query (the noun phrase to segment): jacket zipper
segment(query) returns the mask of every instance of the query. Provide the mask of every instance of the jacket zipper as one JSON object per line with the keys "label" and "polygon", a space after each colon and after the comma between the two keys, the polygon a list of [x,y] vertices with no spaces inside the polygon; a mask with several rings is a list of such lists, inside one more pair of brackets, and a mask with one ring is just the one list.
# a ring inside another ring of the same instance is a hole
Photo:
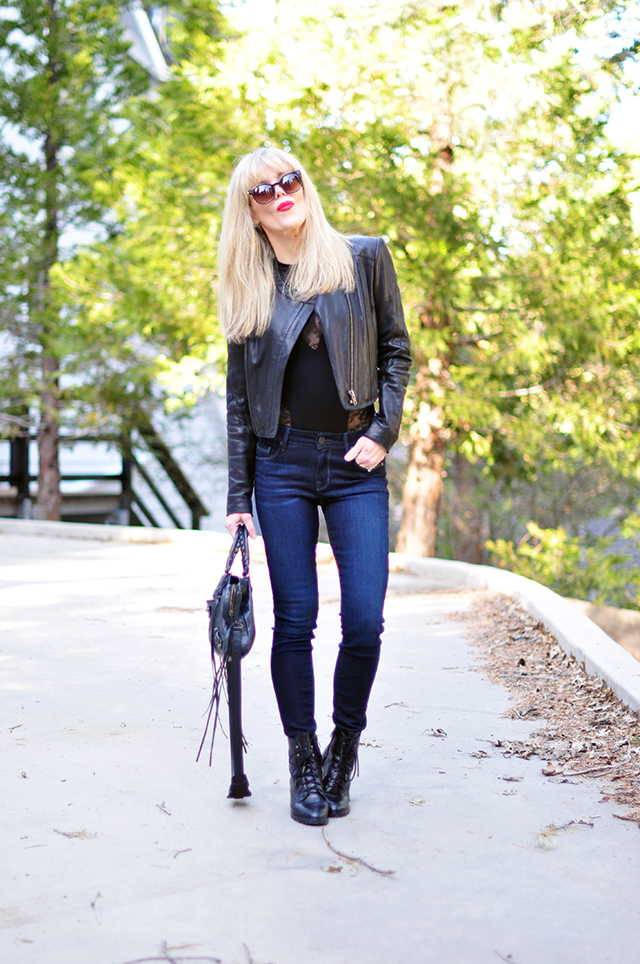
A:
{"label": "jacket zipper", "polygon": [[349,400],[352,405],[357,405],[357,397],[354,388],[354,327],[352,309],[349,295],[347,294],[347,300],[349,312],[350,332],[350,383],[351,387],[347,393]]}

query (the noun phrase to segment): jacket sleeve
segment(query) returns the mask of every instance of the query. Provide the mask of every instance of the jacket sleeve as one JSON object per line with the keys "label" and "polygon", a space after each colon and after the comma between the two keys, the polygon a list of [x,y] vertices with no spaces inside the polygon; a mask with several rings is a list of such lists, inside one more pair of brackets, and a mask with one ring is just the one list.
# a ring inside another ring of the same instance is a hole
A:
{"label": "jacket sleeve", "polygon": [[244,345],[229,343],[228,348],[227,387],[227,438],[228,474],[227,514],[236,513],[252,512],[252,498],[254,478],[256,441],[251,422],[245,373]]}
{"label": "jacket sleeve", "polygon": [[378,360],[379,406],[373,421],[365,434],[389,451],[398,438],[402,416],[404,398],[408,382],[411,363],[410,346],[396,273],[389,250],[382,239],[378,237],[373,278],[373,296],[378,328]]}

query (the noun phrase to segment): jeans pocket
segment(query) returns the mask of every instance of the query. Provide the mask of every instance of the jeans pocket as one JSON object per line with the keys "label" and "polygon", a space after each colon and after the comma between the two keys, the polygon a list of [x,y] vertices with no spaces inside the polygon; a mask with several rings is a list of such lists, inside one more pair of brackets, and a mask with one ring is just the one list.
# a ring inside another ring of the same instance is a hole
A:
{"label": "jeans pocket", "polygon": [[356,477],[379,476],[386,476],[386,459],[384,459],[371,470],[360,465],[354,460],[345,464],[351,466],[353,473]]}
{"label": "jeans pocket", "polygon": [[267,439],[259,438],[257,442],[256,451],[256,458],[262,460],[270,460],[274,459],[280,450],[281,446],[281,441],[274,439]]}

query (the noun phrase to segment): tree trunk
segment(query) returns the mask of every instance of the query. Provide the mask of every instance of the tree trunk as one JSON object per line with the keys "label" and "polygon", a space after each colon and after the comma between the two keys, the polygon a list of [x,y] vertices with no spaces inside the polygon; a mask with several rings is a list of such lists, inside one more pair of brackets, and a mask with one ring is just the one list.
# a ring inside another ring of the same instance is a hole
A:
{"label": "tree trunk", "polygon": [[[60,476],[59,465],[59,425],[60,403],[58,374],[59,364],[50,347],[57,320],[51,294],[51,271],[59,256],[59,133],[55,115],[56,101],[55,96],[44,141],[45,176],[44,181],[44,225],[42,249],[42,260],[38,274],[37,291],[37,314],[42,332],[42,382],[40,398],[40,417],[38,434],[39,469],[37,501],[34,514],[37,519],[60,520],[61,499],[59,489]],[[49,20],[47,81],[50,89],[57,89],[61,69],[58,47],[57,14],[57,0],[49,0]]]}
{"label": "tree trunk", "polygon": [[60,520],[61,500],[59,488],[60,477],[59,466],[59,399],[57,389],[57,361],[49,355],[42,358],[43,374],[43,386],[40,399],[40,419],[37,438],[39,455],[38,496],[34,514],[36,518],[53,521]]}
{"label": "tree trunk", "polygon": [[412,427],[410,453],[402,505],[402,520],[395,549],[401,553],[416,556],[434,556],[436,549],[438,510],[442,489],[444,456],[446,443],[442,430],[442,410],[421,403],[419,416]]}
{"label": "tree trunk", "polygon": [[[454,313],[451,302],[451,292],[441,276],[437,285],[432,285],[426,290],[423,308],[420,314],[420,329],[430,332],[439,331],[440,349],[432,352],[419,342],[414,347],[414,363],[416,370],[414,398],[422,399],[417,406],[416,418],[410,430],[411,445],[402,505],[402,520],[396,543],[396,550],[407,555],[433,557],[436,553],[439,505],[442,493],[445,449],[452,432],[444,426],[444,410],[437,402],[430,404],[425,398],[433,401],[441,398],[453,384],[449,371],[455,344],[451,339]],[[438,145],[438,162],[434,170],[430,193],[436,195],[443,190],[443,174],[450,171],[453,161],[450,118],[442,115],[434,137]]]}

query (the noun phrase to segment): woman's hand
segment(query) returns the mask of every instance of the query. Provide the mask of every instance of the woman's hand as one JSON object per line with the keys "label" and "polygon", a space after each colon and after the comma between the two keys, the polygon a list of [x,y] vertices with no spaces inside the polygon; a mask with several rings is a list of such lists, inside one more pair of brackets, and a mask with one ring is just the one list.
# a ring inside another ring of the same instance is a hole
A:
{"label": "woman's hand", "polygon": [[347,461],[355,460],[357,464],[368,471],[372,471],[375,467],[383,461],[387,454],[387,450],[380,444],[365,436],[361,436],[350,450],[345,454],[344,459]]}
{"label": "woman's hand", "polygon": [[233,539],[239,526],[244,524],[250,537],[255,540],[258,537],[251,513],[232,513],[226,517],[225,525]]}

